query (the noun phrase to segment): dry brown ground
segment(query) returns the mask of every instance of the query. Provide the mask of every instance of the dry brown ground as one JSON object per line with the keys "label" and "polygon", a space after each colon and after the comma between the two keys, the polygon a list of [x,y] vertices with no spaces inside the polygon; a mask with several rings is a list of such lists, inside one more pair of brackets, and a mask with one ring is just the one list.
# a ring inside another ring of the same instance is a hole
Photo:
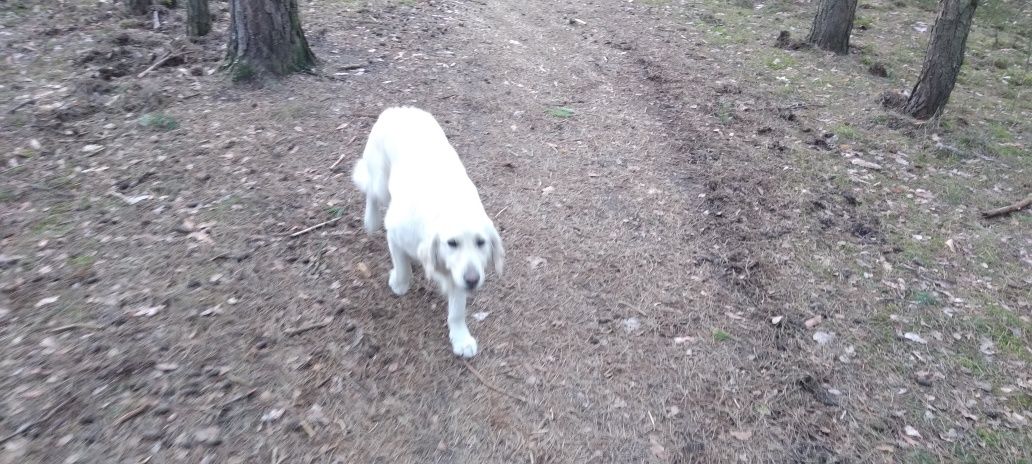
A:
{"label": "dry brown ground", "polygon": [[[924,127],[878,109],[876,95],[913,78],[922,36],[894,33],[928,12],[878,3],[862,13],[871,32],[857,32],[862,55],[894,63],[892,82],[866,75],[860,58],[773,50],[776,29],[805,27],[808,6],[777,2],[765,10],[745,10],[720,2],[358,2],[302,1],[303,19],[321,64],[320,75],[300,75],[259,88],[231,84],[217,71],[225,23],[224,3],[214,36],[197,45],[178,40],[181,9],[165,13],[163,30],[122,17],[117,5],[72,0],[42,7],[19,1],[2,3],[3,85],[0,263],[0,462],[979,462],[1028,462],[1032,391],[1028,212],[988,223],[977,218],[977,209],[1014,200],[1030,190],[1028,112],[1026,88],[1004,96],[962,84],[944,126]],[[470,363],[489,383],[525,401],[493,391],[449,353],[441,299],[424,286],[399,299],[385,286],[389,262],[383,239],[361,233],[361,199],[347,179],[373,117],[385,106],[404,103],[435,112],[463,157],[507,243],[509,269],[473,300],[471,328],[483,351]],[[943,147],[989,121],[1005,129],[977,153],[957,154]],[[135,75],[170,48],[184,59],[140,78]],[[339,215],[341,221],[295,239],[288,234]],[[882,165],[878,170],[851,163],[854,158]]]}

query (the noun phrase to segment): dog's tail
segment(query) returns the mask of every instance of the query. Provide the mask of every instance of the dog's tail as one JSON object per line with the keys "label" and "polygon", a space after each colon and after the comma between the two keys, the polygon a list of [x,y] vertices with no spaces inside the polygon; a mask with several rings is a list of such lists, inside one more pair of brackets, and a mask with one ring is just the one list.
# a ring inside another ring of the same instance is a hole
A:
{"label": "dog's tail", "polygon": [[370,193],[370,174],[367,163],[366,158],[361,158],[355,165],[352,175],[352,180],[359,190],[365,193]]}

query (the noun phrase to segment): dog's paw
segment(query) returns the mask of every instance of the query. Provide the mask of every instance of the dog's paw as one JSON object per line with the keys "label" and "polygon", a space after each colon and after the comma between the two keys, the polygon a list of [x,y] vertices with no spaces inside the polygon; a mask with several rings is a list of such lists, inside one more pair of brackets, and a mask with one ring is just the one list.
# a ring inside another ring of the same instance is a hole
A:
{"label": "dog's paw", "polygon": [[401,296],[408,292],[411,284],[410,279],[406,277],[399,277],[399,273],[397,269],[391,269],[389,276],[389,285],[391,289],[396,295]]}
{"label": "dog's paw", "polygon": [[454,354],[463,358],[471,358],[476,355],[478,348],[476,340],[468,333],[463,335],[450,337]]}

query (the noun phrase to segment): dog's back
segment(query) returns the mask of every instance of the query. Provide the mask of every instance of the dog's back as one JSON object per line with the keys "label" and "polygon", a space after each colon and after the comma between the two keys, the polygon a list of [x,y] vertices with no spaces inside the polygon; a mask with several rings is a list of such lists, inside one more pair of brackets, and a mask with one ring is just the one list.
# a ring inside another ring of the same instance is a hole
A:
{"label": "dog's back", "polygon": [[392,209],[416,208],[426,213],[435,208],[456,208],[455,202],[476,199],[478,209],[482,209],[476,189],[466,172],[454,148],[450,145],[442,128],[430,113],[413,107],[396,107],[387,109],[380,115],[372,128],[361,160],[356,164],[352,178],[356,185],[380,206],[390,205]]}

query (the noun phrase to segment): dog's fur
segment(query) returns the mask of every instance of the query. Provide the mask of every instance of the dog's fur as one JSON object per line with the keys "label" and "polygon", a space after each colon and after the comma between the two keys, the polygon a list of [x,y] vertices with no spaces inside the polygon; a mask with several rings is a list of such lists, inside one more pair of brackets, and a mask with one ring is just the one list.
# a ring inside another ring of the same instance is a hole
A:
{"label": "dog's fur", "polygon": [[480,287],[485,279],[485,269],[490,263],[499,275],[503,270],[504,250],[498,232],[483,207],[477,189],[469,178],[456,152],[431,114],[412,107],[386,109],[373,125],[362,157],[355,166],[352,177],[355,184],[366,196],[364,223],[366,231],[371,234],[381,228],[381,209],[386,206],[386,213],[382,218],[393,266],[387,283],[396,295],[406,294],[412,281],[411,262],[415,260],[422,264],[428,278],[436,282],[448,299],[448,329],[453,352],[466,359],[477,354],[477,344],[466,325],[466,302],[468,293]]}

